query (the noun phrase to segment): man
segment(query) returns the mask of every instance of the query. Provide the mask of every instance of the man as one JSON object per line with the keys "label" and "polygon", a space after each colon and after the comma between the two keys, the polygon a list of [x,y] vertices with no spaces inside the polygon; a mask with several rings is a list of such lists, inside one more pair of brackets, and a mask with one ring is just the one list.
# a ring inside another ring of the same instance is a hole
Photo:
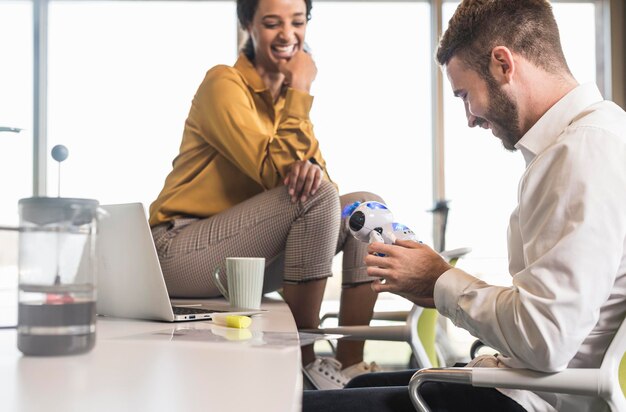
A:
{"label": "man", "polygon": [[[371,244],[366,260],[369,275],[385,279],[372,285],[375,291],[396,293],[422,306],[436,307],[439,312],[499,352],[500,356],[481,360],[481,366],[525,368],[549,372],[571,367],[597,367],[626,313],[626,113],[612,102],[604,101],[594,84],[579,85],[570,73],[561,48],[558,29],[547,0],[465,0],[458,7],[440,44],[436,57],[449,78],[454,94],[463,100],[469,127],[489,128],[508,150],[518,150],[524,157],[527,166],[519,184],[518,205],[511,215],[508,238],[511,287],[492,286],[458,269],[452,268],[426,245],[403,241],[395,245]],[[478,388],[446,384],[425,384],[423,395],[433,410],[596,411],[605,409],[601,400],[575,396]],[[323,400],[328,402],[325,410],[350,410],[349,405],[356,405],[355,410],[411,410],[406,387],[338,390],[329,395],[304,393],[304,411],[317,409]],[[398,381],[388,375],[382,385],[395,385]],[[369,376],[368,385],[379,385]]]}

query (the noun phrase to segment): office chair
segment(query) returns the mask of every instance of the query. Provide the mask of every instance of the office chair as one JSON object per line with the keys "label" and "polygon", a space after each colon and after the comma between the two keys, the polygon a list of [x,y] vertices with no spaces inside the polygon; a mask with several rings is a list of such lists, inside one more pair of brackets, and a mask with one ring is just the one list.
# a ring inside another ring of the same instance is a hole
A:
{"label": "office chair", "polygon": [[[303,330],[301,332],[327,334],[337,334],[346,335],[343,339],[356,340],[377,340],[406,342],[410,345],[414,359],[417,368],[426,368],[439,366],[441,358],[438,353],[435,344],[436,328],[438,313],[435,309],[427,309],[414,304],[410,311],[375,312],[372,318],[378,320],[401,321],[400,325],[372,326],[367,325],[361,326],[344,326]],[[458,259],[470,252],[471,248],[460,248],[440,253],[453,267],[457,263]],[[336,312],[324,314],[320,323],[331,317],[339,317]]]}
{"label": "office chair", "polygon": [[601,366],[597,368],[570,368],[554,373],[545,373],[522,369],[490,368],[436,368],[422,369],[414,374],[409,384],[409,393],[414,406],[419,412],[429,412],[430,410],[419,393],[420,386],[426,382],[443,382],[467,384],[477,387],[485,387],[529,390],[547,392],[597,397],[603,399],[608,405],[612,412],[626,411],[626,321],[623,320],[604,356]]}

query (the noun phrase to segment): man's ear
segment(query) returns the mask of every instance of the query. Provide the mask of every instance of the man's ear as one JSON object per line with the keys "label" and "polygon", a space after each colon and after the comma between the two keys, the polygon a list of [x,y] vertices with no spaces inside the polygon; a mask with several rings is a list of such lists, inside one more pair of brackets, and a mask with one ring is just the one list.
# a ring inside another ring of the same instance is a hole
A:
{"label": "man's ear", "polygon": [[497,46],[492,49],[490,59],[490,71],[494,79],[501,84],[508,83],[511,81],[516,69],[515,63],[512,52],[506,46]]}

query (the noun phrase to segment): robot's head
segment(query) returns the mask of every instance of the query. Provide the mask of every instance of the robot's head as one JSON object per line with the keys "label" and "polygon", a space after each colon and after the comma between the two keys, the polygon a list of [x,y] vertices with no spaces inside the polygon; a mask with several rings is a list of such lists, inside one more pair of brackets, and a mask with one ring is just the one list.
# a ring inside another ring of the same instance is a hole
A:
{"label": "robot's head", "polygon": [[384,204],[374,201],[369,201],[358,204],[354,204],[346,207],[345,212],[349,208],[353,207],[349,215],[346,219],[346,223],[351,233],[358,239],[364,242],[369,242],[370,234],[372,230],[382,233],[382,228],[387,224],[391,224],[393,219],[392,214]]}
{"label": "robot's head", "polygon": [[411,229],[404,225],[399,223],[394,222],[392,225],[392,229],[394,236],[394,244],[396,240],[407,240],[418,241],[416,235]]}

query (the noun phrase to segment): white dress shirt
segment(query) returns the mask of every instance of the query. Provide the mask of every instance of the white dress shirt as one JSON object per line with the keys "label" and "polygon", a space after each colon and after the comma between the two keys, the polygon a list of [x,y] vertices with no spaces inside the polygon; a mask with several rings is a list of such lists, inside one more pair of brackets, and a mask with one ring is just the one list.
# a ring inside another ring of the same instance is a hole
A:
{"label": "white dress shirt", "polygon": [[[512,279],[512,287],[492,286],[456,268],[445,272],[436,282],[434,296],[438,311],[500,353],[498,360],[502,367],[526,368],[541,371],[558,371],[568,367],[599,367],[604,353],[626,313],[626,113],[612,102],[604,101],[594,83],[576,87],[547,111],[516,145],[525,158],[526,168],[519,184],[518,205],[511,215],[508,235],[509,269]],[[530,411],[602,411],[605,407],[602,401],[586,397],[507,390],[500,390]]]}

